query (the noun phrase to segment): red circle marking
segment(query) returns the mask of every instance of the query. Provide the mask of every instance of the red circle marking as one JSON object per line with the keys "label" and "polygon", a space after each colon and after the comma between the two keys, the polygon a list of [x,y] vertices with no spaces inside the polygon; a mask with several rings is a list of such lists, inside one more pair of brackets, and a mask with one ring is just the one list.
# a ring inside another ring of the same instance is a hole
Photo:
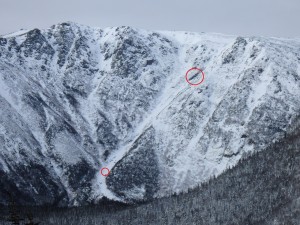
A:
{"label": "red circle marking", "polygon": [[[100,172],[102,176],[108,176],[110,174],[110,170],[108,168],[104,167],[105,168],[102,168]],[[106,173],[102,172],[105,170],[108,172]]]}
{"label": "red circle marking", "polygon": [[[197,86],[203,82],[205,77],[205,74],[204,73],[201,69],[194,67],[190,69],[186,72],[185,78],[188,83],[193,86]],[[196,83],[191,83],[189,79],[188,78],[188,74],[192,71],[194,70],[197,70],[201,72],[202,76],[202,80],[201,78],[200,82]]]}

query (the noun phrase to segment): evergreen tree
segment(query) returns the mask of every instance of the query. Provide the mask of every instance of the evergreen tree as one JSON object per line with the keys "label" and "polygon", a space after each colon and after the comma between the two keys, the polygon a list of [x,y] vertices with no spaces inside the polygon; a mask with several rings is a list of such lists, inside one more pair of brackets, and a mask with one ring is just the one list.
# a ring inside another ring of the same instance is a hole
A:
{"label": "evergreen tree", "polygon": [[9,217],[7,221],[11,222],[12,224],[13,225],[20,225],[20,222],[24,219],[21,219],[18,213],[17,207],[14,199],[12,196],[9,192],[7,192],[10,199],[9,204]]}

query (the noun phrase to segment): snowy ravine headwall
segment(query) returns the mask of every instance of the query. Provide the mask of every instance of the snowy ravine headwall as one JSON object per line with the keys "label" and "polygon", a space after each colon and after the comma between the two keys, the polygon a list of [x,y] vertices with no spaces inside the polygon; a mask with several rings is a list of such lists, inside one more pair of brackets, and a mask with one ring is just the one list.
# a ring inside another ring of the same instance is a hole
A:
{"label": "snowy ravine headwall", "polygon": [[[96,202],[104,196],[120,201],[138,201],[166,195],[171,192],[183,191],[219,174],[253,152],[261,150],[284,135],[285,131],[299,112],[300,104],[300,41],[291,39],[229,36],[218,34],[179,32],[155,32],[123,27],[101,29],[88,27],[72,23],[63,23],[44,30],[21,31],[0,37],[0,204],[7,204],[9,198],[6,191],[10,192],[19,204],[81,205]],[[185,79],[185,73],[192,67],[200,67],[205,73],[205,80],[198,86],[190,86]],[[108,177],[102,176],[99,170],[104,167],[111,169]]]}

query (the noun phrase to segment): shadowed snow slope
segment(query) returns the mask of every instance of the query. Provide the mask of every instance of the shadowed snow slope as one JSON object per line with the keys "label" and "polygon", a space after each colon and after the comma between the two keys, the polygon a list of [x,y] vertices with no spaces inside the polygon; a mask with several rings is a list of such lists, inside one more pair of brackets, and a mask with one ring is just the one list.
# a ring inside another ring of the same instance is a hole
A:
{"label": "shadowed snow slope", "polygon": [[[19,204],[38,204],[79,205],[96,202],[104,196],[120,201],[137,201],[165,195],[171,192],[183,191],[219,174],[230,166],[235,165],[239,159],[260,150],[281,137],[299,112],[300,104],[300,40],[272,38],[240,37],[212,34],[181,32],[154,32],[124,27],[101,29],[88,27],[72,23],[62,23],[45,30],[36,29],[0,37],[0,198],[0,204],[7,204],[8,198],[6,191],[10,191]],[[205,80],[200,86],[190,86],[185,80],[185,72],[192,67],[199,67],[205,71]],[[109,177],[103,177],[99,172],[102,167],[111,168]]]}

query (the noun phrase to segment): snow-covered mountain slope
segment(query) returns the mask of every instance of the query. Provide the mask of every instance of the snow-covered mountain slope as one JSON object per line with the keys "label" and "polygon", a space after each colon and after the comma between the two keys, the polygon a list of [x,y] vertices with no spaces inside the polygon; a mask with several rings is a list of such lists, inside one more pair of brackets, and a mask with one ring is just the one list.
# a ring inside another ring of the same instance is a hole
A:
{"label": "snow-covered mountain slope", "polygon": [[[178,32],[154,32],[124,27],[101,29],[88,27],[72,23],[62,23],[45,30],[24,31],[0,37],[0,184],[0,204],[8,201],[7,190],[22,204],[43,204],[78,205],[97,201],[104,196],[118,200],[134,200],[149,199],[176,191],[183,191],[198,184],[236,164],[240,158],[262,149],[284,135],[285,131],[299,113],[300,103],[300,41],[289,39],[228,36],[217,34]],[[198,67],[205,71],[205,81],[198,86],[190,86],[185,79],[185,72],[192,67]],[[105,166],[112,171],[108,177],[102,176],[99,171]]]}

